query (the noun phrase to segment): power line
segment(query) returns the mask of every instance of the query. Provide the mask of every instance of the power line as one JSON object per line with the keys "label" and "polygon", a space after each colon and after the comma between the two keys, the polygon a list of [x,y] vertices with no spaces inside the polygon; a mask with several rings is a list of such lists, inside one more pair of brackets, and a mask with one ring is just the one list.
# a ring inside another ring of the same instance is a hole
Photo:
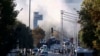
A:
{"label": "power line", "polygon": [[67,12],[63,10],[64,13],[68,13],[69,14],[78,16],[78,14],[74,14],[74,13]]}
{"label": "power line", "polygon": [[71,15],[65,14],[62,15],[64,16],[68,16],[76,18],[77,18],[79,17]]}
{"label": "power line", "polygon": [[76,22],[71,20],[65,19],[62,20],[67,21],[74,23],[76,23]]}
{"label": "power line", "polygon": [[65,18],[77,21],[77,17],[74,17],[63,15],[64,20]]}
{"label": "power line", "polygon": [[64,19],[69,19],[77,21],[77,18],[67,16],[63,16]]}

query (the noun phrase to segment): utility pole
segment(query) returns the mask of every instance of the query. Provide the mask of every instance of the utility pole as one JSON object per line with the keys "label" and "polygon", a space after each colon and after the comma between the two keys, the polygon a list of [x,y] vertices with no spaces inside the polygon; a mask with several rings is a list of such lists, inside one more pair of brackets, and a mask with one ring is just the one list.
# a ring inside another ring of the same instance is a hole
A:
{"label": "utility pole", "polygon": [[[75,24],[73,29],[74,29],[74,31],[73,34],[74,36],[73,37],[76,37],[75,40],[77,42],[75,44],[77,45],[75,47],[77,49],[78,46],[78,35],[77,34],[79,33],[77,32],[77,21],[79,20],[77,19],[78,17],[77,17],[78,15],[64,11],[63,10],[61,11],[61,31],[62,31],[62,41],[63,41],[63,19],[64,21],[68,21],[74,23]],[[70,16],[70,17],[67,17],[67,18],[69,18],[69,19],[65,19],[66,18],[66,16]],[[72,54],[73,54],[73,50],[72,50]],[[74,19],[74,21],[72,19]],[[76,56],[77,56],[77,53]],[[68,14],[70,14],[68,15]],[[67,14],[66,13],[67,13]],[[65,18],[64,17],[65,17]],[[70,20],[69,20],[70,19]],[[76,29],[75,28],[76,28]],[[76,32],[75,31],[76,31]],[[76,34],[75,33],[76,33]]]}
{"label": "utility pole", "polygon": [[61,33],[62,31],[61,40],[61,45],[63,42],[63,10],[61,10]]}

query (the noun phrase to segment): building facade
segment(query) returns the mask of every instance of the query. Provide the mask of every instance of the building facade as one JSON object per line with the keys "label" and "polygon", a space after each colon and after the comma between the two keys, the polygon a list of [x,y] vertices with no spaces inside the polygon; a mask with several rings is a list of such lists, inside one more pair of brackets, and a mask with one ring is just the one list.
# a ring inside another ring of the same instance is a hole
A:
{"label": "building facade", "polygon": [[33,23],[34,26],[33,27],[34,29],[38,27],[38,22],[39,20],[43,20],[43,15],[39,14],[39,12],[34,12],[34,16]]}

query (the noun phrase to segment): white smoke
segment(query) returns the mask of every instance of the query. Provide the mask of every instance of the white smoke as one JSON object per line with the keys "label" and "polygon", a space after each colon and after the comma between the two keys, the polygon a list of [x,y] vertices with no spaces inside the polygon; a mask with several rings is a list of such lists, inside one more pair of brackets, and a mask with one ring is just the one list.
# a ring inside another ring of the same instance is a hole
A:
{"label": "white smoke", "polygon": [[[52,26],[55,30],[56,30],[60,31],[61,29],[61,10],[64,10],[68,12],[75,13],[76,13],[74,9],[72,8],[76,8],[78,11],[80,8],[81,1],[79,0],[67,0],[69,1],[65,0],[31,0],[31,28],[33,28],[33,15],[34,17],[33,12],[38,11],[42,14],[43,14],[43,18],[44,17],[42,21],[39,21],[38,25],[39,23],[39,27],[40,26],[44,29],[49,31]],[[29,7],[29,0],[16,0],[17,4],[17,5],[16,9],[20,10],[20,8],[24,8],[23,9],[19,14],[18,17],[18,20],[22,21],[24,23],[28,26],[29,24],[29,12],[28,7],[29,9],[28,5]],[[73,35],[73,32],[75,29],[73,29],[74,27],[74,23],[68,22],[69,21],[64,21],[64,31],[65,29],[68,34]],[[70,34],[71,32],[72,34]]]}

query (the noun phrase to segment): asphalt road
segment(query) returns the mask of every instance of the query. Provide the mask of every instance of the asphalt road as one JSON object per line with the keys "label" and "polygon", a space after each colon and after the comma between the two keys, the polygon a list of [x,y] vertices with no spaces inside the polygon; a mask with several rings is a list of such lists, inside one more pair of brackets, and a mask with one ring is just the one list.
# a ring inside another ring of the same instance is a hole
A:
{"label": "asphalt road", "polygon": [[67,52],[67,54],[62,54],[58,53],[48,52],[48,56],[69,56]]}

